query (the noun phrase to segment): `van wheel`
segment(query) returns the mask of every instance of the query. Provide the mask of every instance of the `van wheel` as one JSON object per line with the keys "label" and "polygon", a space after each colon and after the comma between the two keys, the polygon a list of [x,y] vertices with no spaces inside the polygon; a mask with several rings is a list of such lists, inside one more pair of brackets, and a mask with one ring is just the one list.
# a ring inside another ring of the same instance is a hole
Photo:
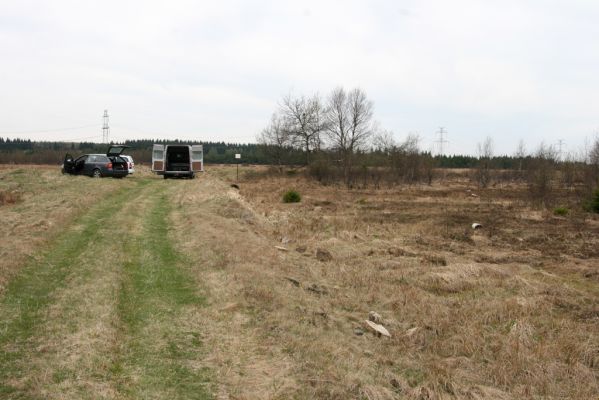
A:
{"label": "van wheel", "polygon": [[96,178],[100,178],[102,176],[101,173],[100,169],[96,169],[98,168],[94,169],[92,173],[92,177]]}
{"label": "van wheel", "polygon": [[191,173],[190,178],[190,179],[194,179],[195,177],[194,173]]}
{"label": "van wheel", "polygon": [[168,175],[164,174],[166,175],[163,175],[163,177],[164,179],[168,179]]}

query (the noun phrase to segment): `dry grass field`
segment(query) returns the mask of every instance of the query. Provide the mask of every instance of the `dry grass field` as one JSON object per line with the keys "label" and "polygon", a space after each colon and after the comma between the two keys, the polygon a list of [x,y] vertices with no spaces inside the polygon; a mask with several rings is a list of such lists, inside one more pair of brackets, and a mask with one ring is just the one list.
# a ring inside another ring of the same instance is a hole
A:
{"label": "dry grass field", "polygon": [[[241,167],[239,189],[230,187],[235,178],[234,166],[207,166],[207,171],[194,181],[157,179],[146,171],[122,180],[61,176],[56,168],[8,167],[0,169],[0,192],[11,193],[11,201],[0,205],[1,266],[0,333],[0,398],[93,398],[116,399],[155,398],[276,399],[599,399],[599,218],[576,210],[563,217],[529,206],[524,186],[502,185],[480,191],[462,174],[448,175],[444,183],[376,190],[350,190],[309,182],[299,172],[273,177],[261,167]],[[391,337],[377,336],[365,322],[371,317],[386,328]],[[303,195],[300,203],[284,204],[281,196],[291,188]],[[570,204],[569,193],[560,193],[564,205]]]}

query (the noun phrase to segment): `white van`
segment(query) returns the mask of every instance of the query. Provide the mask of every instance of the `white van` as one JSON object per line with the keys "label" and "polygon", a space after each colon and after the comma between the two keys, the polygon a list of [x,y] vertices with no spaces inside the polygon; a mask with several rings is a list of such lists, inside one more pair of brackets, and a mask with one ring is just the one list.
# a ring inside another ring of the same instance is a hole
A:
{"label": "white van", "polygon": [[194,178],[196,172],[200,172],[204,171],[203,166],[203,145],[166,145],[154,144],[152,154],[152,171],[159,175],[163,175],[164,179],[171,177],[183,177]]}

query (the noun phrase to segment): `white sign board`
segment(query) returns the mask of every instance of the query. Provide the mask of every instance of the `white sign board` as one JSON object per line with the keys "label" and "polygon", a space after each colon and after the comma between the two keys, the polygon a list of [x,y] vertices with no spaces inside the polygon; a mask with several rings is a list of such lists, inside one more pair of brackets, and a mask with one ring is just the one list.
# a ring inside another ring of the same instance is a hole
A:
{"label": "white sign board", "polygon": [[241,159],[241,154],[235,154],[235,159]]}

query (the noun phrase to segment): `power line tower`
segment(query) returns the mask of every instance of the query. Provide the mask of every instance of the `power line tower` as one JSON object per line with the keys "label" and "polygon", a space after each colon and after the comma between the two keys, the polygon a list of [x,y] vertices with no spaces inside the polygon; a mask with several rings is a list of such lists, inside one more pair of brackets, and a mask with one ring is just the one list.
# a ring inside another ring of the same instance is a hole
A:
{"label": "power line tower", "polygon": [[110,133],[109,124],[109,120],[108,111],[104,110],[103,120],[102,135],[102,142],[104,143],[108,143],[109,139],[109,131]]}
{"label": "power line tower", "polygon": [[444,144],[445,144],[450,142],[443,136],[447,134],[447,132],[444,127],[440,127],[437,133],[438,137],[438,140],[436,141],[437,145],[438,143],[439,155],[443,156],[443,150]]}

